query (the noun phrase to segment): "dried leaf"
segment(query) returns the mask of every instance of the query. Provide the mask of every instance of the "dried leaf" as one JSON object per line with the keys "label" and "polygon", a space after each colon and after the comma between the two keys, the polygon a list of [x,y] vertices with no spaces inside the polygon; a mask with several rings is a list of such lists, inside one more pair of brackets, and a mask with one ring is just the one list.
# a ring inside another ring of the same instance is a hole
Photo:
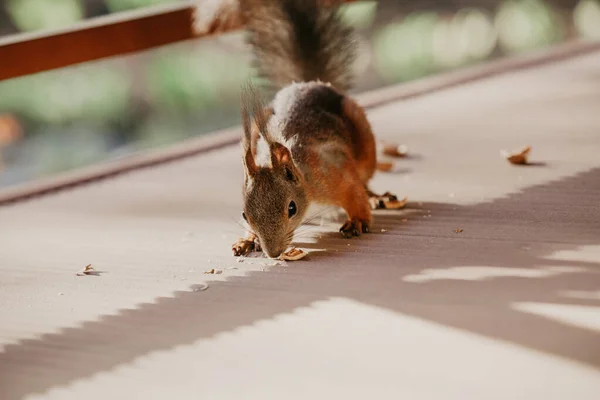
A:
{"label": "dried leaf", "polygon": [[281,260],[287,260],[294,261],[299,260],[303,258],[307,255],[307,253],[300,249],[296,248],[293,248],[283,253],[280,257]]}
{"label": "dried leaf", "polygon": [[83,269],[76,273],[77,276],[94,275],[98,274],[97,273],[97,271],[93,268],[91,264],[86,265]]}
{"label": "dried leaf", "polygon": [[500,152],[511,164],[520,165],[527,164],[528,160],[528,156],[531,150],[531,146],[525,146],[523,149],[515,151],[511,153],[504,151]]}
{"label": "dried leaf", "polygon": [[390,144],[386,144],[383,148],[383,154],[393,157],[398,157],[398,158],[407,156],[408,151],[408,147],[405,145]]}
{"label": "dried leaf", "polygon": [[406,196],[404,199],[400,200],[396,200],[388,201],[384,202],[386,210],[387,209],[401,209],[405,208],[406,205],[408,200]]}
{"label": "dried leaf", "polygon": [[388,172],[392,170],[394,166],[394,163],[390,162],[377,162],[376,169],[383,172]]}

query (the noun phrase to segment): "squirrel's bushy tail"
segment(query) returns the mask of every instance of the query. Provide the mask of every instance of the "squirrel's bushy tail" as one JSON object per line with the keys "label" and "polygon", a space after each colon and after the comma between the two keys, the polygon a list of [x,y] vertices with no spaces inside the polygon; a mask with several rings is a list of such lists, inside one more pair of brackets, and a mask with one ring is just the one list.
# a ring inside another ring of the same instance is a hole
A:
{"label": "squirrel's bushy tail", "polygon": [[[353,30],[342,22],[335,6],[323,6],[324,1],[312,0],[241,0],[240,4],[248,33],[248,43],[252,46],[255,58],[254,63],[261,78],[265,78],[278,89],[294,82],[303,82],[319,80],[328,83],[342,91],[350,90],[353,82],[352,66],[355,59],[355,42]],[[338,3],[334,0],[327,3]]]}

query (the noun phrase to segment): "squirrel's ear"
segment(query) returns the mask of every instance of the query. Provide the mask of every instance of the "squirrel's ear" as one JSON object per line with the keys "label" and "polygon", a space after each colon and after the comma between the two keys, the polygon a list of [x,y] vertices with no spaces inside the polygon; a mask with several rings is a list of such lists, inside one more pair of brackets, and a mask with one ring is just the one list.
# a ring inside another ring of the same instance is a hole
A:
{"label": "squirrel's ear", "polygon": [[275,167],[283,166],[292,164],[291,154],[289,150],[284,146],[276,142],[270,145],[271,158],[272,166]]}
{"label": "squirrel's ear", "polygon": [[279,143],[274,143],[270,146],[271,154],[271,161],[273,168],[284,172],[288,180],[296,184],[300,183],[299,182],[299,172],[295,166],[292,158],[289,149]]}
{"label": "squirrel's ear", "polygon": [[246,174],[251,177],[254,176],[257,171],[257,166],[252,152],[251,145],[251,126],[249,113],[245,103],[242,98],[242,105],[241,109],[242,113],[242,123],[243,129],[242,144],[243,152],[244,150],[243,162],[245,169]]}
{"label": "squirrel's ear", "polygon": [[253,156],[250,145],[244,143],[243,145],[244,151],[245,153],[243,158],[243,162],[245,169],[246,174],[250,177],[254,176],[256,174],[257,170],[258,169]]}

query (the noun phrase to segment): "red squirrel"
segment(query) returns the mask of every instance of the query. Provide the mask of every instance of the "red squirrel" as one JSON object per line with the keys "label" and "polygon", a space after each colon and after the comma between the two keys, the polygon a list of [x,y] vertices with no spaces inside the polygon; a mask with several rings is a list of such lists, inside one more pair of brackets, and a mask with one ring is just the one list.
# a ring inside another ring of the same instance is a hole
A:
{"label": "red squirrel", "polygon": [[[369,190],[368,184],[376,169],[376,142],[369,122],[362,107],[347,94],[352,84],[352,67],[356,54],[354,31],[341,20],[336,7],[322,7],[317,0],[241,0],[240,5],[259,74],[278,90],[271,102],[264,106],[252,84],[242,89],[241,109],[243,124],[242,146],[244,171],[243,192],[244,207],[242,215],[249,226],[249,234],[232,245],[234,256],[244,255],[251,251],[264,251],[268,257],[278,258],[288,247],[311,202],[340,207],[347,213],[347,220],[340,229],[342,236],[348,238],[369,232],[372,221],[372,199],[383,199]],[[395,196],[385,193],[387,199],[395,200]]]}

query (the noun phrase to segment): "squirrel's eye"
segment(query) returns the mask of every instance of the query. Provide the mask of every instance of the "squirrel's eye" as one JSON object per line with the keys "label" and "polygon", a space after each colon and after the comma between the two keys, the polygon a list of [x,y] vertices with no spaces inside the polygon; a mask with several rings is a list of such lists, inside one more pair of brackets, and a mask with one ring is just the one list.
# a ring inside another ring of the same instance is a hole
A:
{"label": "squirrel's eye", "polygon": [[296,214],[297,210],[296,205],[294,201],[291,201],[288,207],[288,218],[290,218],[294,216]]}
{"label": "squirrel's eye", "polygon": [[247,218],[245,212],[242,212],[242,216],[245,221],[247,221]]}

